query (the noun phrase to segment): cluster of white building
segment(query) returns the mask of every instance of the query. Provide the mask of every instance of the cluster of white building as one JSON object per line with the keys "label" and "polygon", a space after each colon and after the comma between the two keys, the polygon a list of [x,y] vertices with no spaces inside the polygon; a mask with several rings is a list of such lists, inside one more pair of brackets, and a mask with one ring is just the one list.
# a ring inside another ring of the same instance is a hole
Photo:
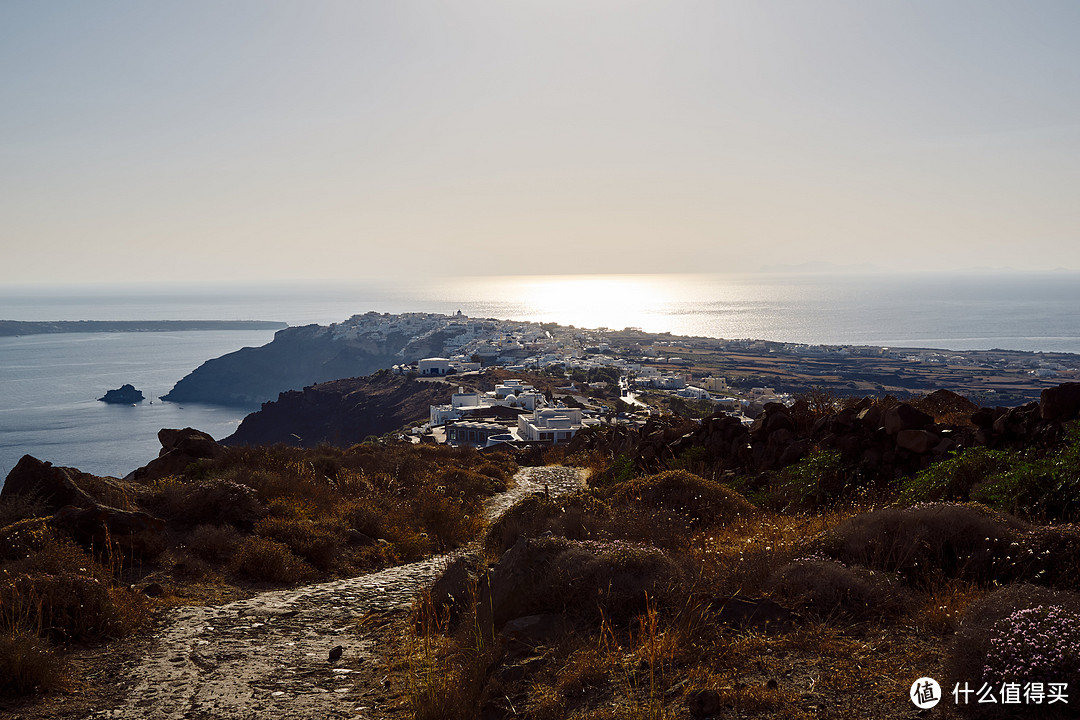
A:
{"label": "cluster of white building", "polygon": [[581,408],[569,408],[561,404],[549,405],[545,396],[530,385],[518,380],[511,379],[497,385],[493,392],[467,392],[460,386],[449,404],[430,406],[430,427],[443,426],[447,443],[487,446],[505,442],[523,442],[553,444],[568,442],[585,425]]}

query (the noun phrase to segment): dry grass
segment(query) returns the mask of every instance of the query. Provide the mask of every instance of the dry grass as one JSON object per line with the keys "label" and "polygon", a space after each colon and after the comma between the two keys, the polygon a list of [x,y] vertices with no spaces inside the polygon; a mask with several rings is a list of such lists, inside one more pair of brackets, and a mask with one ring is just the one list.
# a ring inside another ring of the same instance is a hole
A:
{"label": "dry grass", "polygon": [[49,644],[36,633],[22,630],[0,631],[0,697],[10,697],[57,689],[64,686],[68,681],[63,664]]}

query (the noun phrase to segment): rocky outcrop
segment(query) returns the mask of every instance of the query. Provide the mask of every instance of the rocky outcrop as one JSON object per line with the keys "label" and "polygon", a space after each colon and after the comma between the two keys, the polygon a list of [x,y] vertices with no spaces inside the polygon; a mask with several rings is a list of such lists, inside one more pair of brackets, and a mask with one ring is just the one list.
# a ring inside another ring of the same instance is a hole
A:
{"label": "rocky outcrop", "polygon": [[995,448],[1054,448],[1062,441],[1067,423],[1080,417],[1080,383],[1070,383],[1045,390],[1040,401],[1013,408],[981,408],[952,392],[941,390],[911,402],[899,402],[894,398],[866,398],[840,411],[816,417],[801,403],[788,407],[778,403],[767,404],[749,427],[733,416],[715,415],[696,423],[673,417],[652,418],[641,431],[619,429],[580,434],[571,444],[570,450],[599,450],[633,457],[638,469],[651,474],[690,461],[704,463],[714,475],[754,474],[779,470],[796,462],[815,449],[838,451],[847,467],[866,479],[878,478],[888,481],[920,471],[956,449],[977,445]]}
{"label": "rocky outcrop", "polygon": [[62,508],[54,514],[51,521],[52,525],[67,532],[77,541],[87,547],[100,549],[114,543],[127,552],[143,557],[152,557],[161,553],[166,545],[164,536],[165,522],[144,512],[123,510],[97,504],[84,508],[69,506]]}
{"label": "rocky outcrop", "polygon": [[100,550],[112,544],[127,552],[150,558],[165,548],[163,521],[144,512],[131,509],[136,489],[117,479],[95,476],[69,467],[55,467],[26,454],[9,474],[0,493],[0,501],[17,496],[28,496],[42,503],[40,513],[51,516],[48,523],[66,532],[86,547]]}
{"label": "rocky outcrop", "polygon": [[111,478],[103,478],[68,467],[58,467],[25,454],[8,475],[0,492],[0,501],[17,496],[31,497],[43,503],[43,512],[50,514],[65,506],[90,507],[103,500],[111,501],[126,494],[126,490],[118,480]]}
{"label": "rocky outcrop", "polygon": [[236,431],[221,442],[226,445],[255,445],[281,443],[303,447],[313,447],[323,442],[346,447],[361,442],[370,435],[378,436],[398,429],[411,422],[427,419],[431,405],[449,403],[456,388],[444,383],[418,380],[384,371],[367,377],[351,378],[314,385],[303,390],[282,393],[276,401],[265,403],[260,410],[247,416]]}
{"label": "rocky outcrop", "polygon": [[193,428],[178,429],[163,429],[158,432],[158,439],[162,446],[158,458],[131,473],[124,479],[140,483],[146,483],[168,475],[179,474],[194,462],[204,459],[217,459],[226,451],[208,434]]}
{"label": "rocky outcrop", "polygon": [[112,404],[133,404],[141,402],[145,399],[143,393],[130,384],[124,384],[120,388],[107,391],[103,397],[97,399],[100,401]]}

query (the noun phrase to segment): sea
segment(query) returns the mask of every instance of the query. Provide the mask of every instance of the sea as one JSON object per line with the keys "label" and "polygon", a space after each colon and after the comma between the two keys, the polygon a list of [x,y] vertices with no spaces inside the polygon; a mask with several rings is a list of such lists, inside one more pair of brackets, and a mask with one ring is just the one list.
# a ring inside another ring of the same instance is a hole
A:
{"label": "sea", "polygon": [[[584,328],[639,328],[646,331],[721,338],[751,338],[815,344],[965,349],[1001,349],[1080,353],[1080,273],[1038,274],[971,273],[962,275],[637,275],[483,276],[384,282],[375,281],[232,286],[0,287],[0,319],[33,321],[72,320],[272,320],[296,325],[334,323],[363,312],[462,312],[469,316],[552,322]],[[5,477],[23,454],[96,474],[122,477],[158,455],[157,431],[164,427],[196,427],[220,439],[232,433],[251,408],[169,403],[157,399],[205,360],[272,340],[273,331],[217,331],[81,333],[0,337],[0,478]],[[149,400],[133,406],[108,405],[95,399],[127,382],[141,390]]]}

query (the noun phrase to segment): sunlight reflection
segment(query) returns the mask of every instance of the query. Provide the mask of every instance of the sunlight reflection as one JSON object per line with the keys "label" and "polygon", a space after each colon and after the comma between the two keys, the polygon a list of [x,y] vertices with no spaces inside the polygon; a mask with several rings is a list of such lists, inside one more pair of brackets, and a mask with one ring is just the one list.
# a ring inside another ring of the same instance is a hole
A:
{"label": "sunlight reflection", "polygon": [[676,298],[671,286],[654,276],[616,275],[575,275],[571,276],[524,276],[512,278],[491,278],[477,279],[477,291],[502,300],[525,311],[531,321],[552,322],[586,328],[608,327],[614,329],[629,327],[649,327]]}

